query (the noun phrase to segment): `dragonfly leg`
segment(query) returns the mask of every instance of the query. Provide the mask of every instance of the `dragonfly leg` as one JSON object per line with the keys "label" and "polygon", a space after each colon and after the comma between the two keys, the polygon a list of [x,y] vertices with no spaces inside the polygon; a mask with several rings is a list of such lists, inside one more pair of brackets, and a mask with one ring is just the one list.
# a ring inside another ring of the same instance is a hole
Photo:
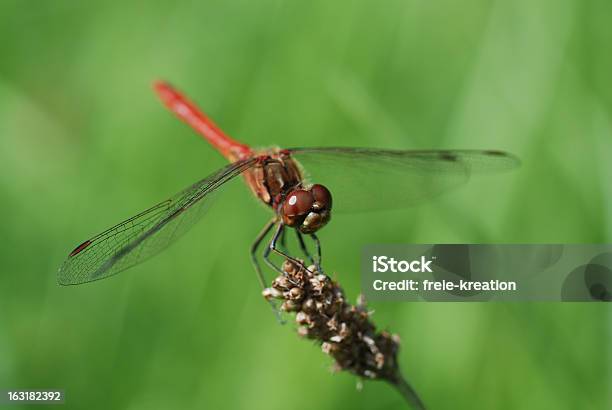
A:
{"label": "dragonfly leg", "polygon": [[269,258],[270,252],[274,251],[276,253],[289,260],[298,266],[306,269],[303,263],[299,260],[291,256],[277,248],[277,242],[279,238],[282,234],[285,227],[283,223],[279,223],[276,231],[268,247],[264,253],[264,259],[271,268],[284,275],[285,273],[282,269],[278,268]]}
{"label": "dragonfly leg", "polygon": [[286,237],[286,230],[283,230],[280,237],[280,246],[283,251],[287,252]]}
{"label": "dragonfly leg", "polygon": [[302,235],[300,231],[296,229],[295,231],[298,239],[298,242],[303,253],[307,258],[310,262],[312,264],[316,264],[316,263],[313,257],[308,250],[305,243]]}
{"label": "dragonfly leg", "polygon": [[264,290],[266,287],[266,282],[260,265],[257,259],[257,251],[262,241],[268,234],[276,222],[275,217],[268,222],[257,236],[255,240],[250,249],[251,258],[252,262],[257,274],[259,282]]}
{"label": "dragonfly leg", "polygon": [[316,259],[312,256],[308,250],[304,241],[303,236],[297,229],[296,231],[298,241],[302,251],[306,256],[310,262],[312,264],[316,266],[318,271],[323,272],[321,265],[321,249],[320,242],[318,238],[314,233],[310,235],[313,240],[314,241],[317,255]]}
{"label": "dragonfly leg", "polygon": [[[257,258],[257,251],[262,241],[268,234],[276,222],[275,217],[266,224],[262,230],[258,235],[252,245],[250,250],[252,262],[257,274],[260,283],[263,289],[267,288],[266,287],[266,282],[262,271]],[[270,300],[269,301],[270,304],[278,322],[282,324],[286,323],[282,318],[281,313],[274,301]]]}
{"label": "dragonfly leg", "polygon": [[313,232],[312,234],[310,234],[311,237],[315,243],[316,250],[317,254],[317,259],[315,263],[315,264],[320,271],[321,267],[322,256],[321,251],[321,247],[319,239]]}
{"label": "dragonfly leg", "polygon": [[284,229],[284,225],[280,222],[277,227],[276,231],[272,239],[265,250],[263,254],[264,260],[268,266],[280,274],[285,275],[285,272],[279,267],[272,262],[269,257],[271,251],[276,249],[276,243],[278,239],[282,234]]}

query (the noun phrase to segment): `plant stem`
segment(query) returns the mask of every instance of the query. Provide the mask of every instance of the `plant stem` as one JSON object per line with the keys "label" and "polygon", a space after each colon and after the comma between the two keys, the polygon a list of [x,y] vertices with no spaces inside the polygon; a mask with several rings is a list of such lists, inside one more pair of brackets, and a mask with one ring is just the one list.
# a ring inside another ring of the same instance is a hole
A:
{"label": "plant stem", "polygon": [[414,389],[403,377],[398,370],[397,374],[387,380],[398,390],[398,391],[412,408],[416,410],[425,410],[425,406]]}

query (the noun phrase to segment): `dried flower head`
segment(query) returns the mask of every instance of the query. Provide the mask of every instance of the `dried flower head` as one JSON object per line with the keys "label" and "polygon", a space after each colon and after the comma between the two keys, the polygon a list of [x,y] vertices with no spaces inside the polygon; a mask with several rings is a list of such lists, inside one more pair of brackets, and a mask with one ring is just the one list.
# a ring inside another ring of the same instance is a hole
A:
{"label": "dried flower head", "polygon": [[299,335],[319,342],[323,351],[334,359],[334,369],[348,371],[362,378],[385,380],[396,386],[415,408],[424,408],[417,396],[400,375],[397,359],[400,337],[385,331],[377,332],[366,308],[364,299],[360,297],[356,306],[348,303],[339,284],[326,275],[319,272],[315,266],[305,268],[287,259],[282,266],[286,274],[278,276],[272,283],[271,287],[264,290],[263,294],[266,299],[277,299],[282,300],[281,310],[294,313]]}

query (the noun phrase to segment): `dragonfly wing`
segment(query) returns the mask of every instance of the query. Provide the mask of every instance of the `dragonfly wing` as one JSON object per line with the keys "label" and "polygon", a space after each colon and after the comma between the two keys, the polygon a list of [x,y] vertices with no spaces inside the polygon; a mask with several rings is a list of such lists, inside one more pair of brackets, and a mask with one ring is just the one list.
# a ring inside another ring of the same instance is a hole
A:
{"label": "dragonfly wing", "polygon": [[214,194],[219,186],[239,175],[253,164],[254,160],[250,159],[233,163],[213,174],[201,180],[172,197],[109,229],[84,242],[72,251],[58,272],[58,282],[63,285],[79,284],[109,277],[139,263],[160,252],[191,228],[205,212]]}
{"label": "dragonfly wing", "polygon": [[309,181],[327,186],[333,195],[334,210],[354,212],[359,211],[402,208],[420,203],[467,182],[471,175],[477,173],[490,173],[509,170],[517,167],[520,162],[514,155],[499,151],[457,150],[389,150],[362,148],[325,148],[295,148],[289,150],[294,158],[302,165],[304,173]]}

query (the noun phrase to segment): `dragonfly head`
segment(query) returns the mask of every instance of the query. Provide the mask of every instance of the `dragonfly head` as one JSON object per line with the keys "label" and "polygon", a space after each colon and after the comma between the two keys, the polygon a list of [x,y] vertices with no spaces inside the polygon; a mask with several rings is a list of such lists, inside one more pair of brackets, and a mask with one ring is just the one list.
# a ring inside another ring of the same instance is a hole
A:
{"label": "dragonfly head", "polygon": [[290,192],[286,197],[280,208],[280,213],[284,224],[296,228],[301,232],[306,234],[313,233],[324,226],[331,219],[332,199],[330,191],[322,185],[316,184],[307,189],[296,189]]}

